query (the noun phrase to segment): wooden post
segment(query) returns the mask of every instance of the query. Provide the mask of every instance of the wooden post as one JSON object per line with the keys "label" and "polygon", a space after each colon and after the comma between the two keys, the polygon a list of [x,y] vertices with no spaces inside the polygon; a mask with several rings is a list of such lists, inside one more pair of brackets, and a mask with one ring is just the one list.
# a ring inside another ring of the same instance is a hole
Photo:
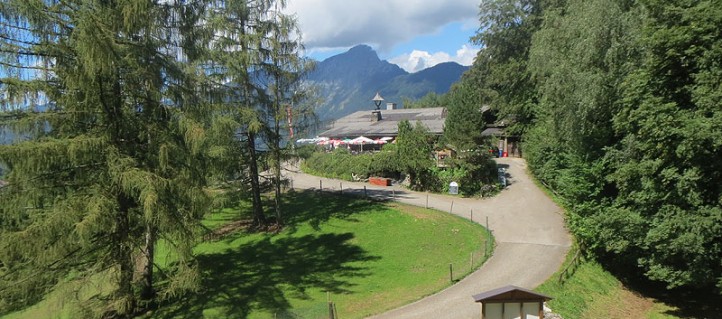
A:
{"label": "wooden post", "polygon": [[449,266],[450,282],[453,283],[453,264],[451,263],[450,262]]}
{"label": "wooden post", "polygon": [[[485,246],[485,252],[487,252],[490,250],[491,246],[491,232],[489,228],[488,216],[486,216],[486,227],[488,236],[487,237],[487,242]],[[489,246],[489,249],[486,248],[486,246]],[[489,256],[487,255],[489,254],[485,253],[486,256]]]}
{"label": "wooden post", "polygon": [[392,189],[392,197],[395,201],[395,191],[396,190]]}
{"label": "wooden post", "polygon": [[473,209],[471,209],[470,212],[470,219],[473,223]]}
{"label": "wooden post", "polygon": [[450,213],[454,213],[453,212],[454,201],[452,200],[450,209]]}
{"label": "wooden post", "polygon": [[319,191],[322,191],[323,187],[322,186],[322,180],[319,180]]}
{"label": "wooden post", "polygon": [[473,252],[470,252],[470,273],[473,269]]}
{"label": "wooden post", "polygon": [[427,208],[428,210],[429,205],[428,207],[429,195],[427,192],[426,197],[426,203],[425,208]]}
{"label": "wooden post", "polygon": [[340,193],[343,194],[343,189],[342,182],[340,182]]}
{"label": "wooden post", "polygon": [[368,197],[367,190],[366,186],[364,184],[364,197]]}
{"label": "wooden post", "polygon": [[330,299],[330,292],[327,291],[327,299],[329,314],[329,319],[335,319],[333,308],[333,304]]}

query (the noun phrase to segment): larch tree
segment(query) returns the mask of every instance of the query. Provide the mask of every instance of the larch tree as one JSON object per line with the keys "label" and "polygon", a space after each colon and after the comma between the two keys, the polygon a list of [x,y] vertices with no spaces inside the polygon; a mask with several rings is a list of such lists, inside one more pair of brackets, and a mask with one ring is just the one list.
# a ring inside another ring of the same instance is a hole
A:
{"label": "larch tree", "polygon": [[206,75],[213,84],[214,89],[211,98],[213,104],[218,106],[221,113],[227,115],[231,125],[235,127],[232,138],[227,142],[242,144],[238,152],[226,153],[227,156],[237,157],[229,173],[236,182],[231,184],[233,189],[245,190],[247,185],[250,189],[254,225],[261,227],[268,224],[261,196],[262,190],[259,164],[263,161],[257,145],[263,131],[263,123],[259,117],[258,107],[266,93],[258,86],[258,78],[263,57],[262,45],[266,36],[263,29],[267,19],[268,12],[275,3],[271,0],[244,1],[229,0],[231,1],[208,2],[207,7],[207,24],[213,35],[207,42],[202,44]]}
{"label": "larch tree", "polygon": [[260,84],[266,94],[259,110],[265,128],[264,139],[270,153],[269,160],[272,176],[272,183],[274,187],[274,201],[275,217],[277,225],[283,225],[283,218],[281,206],[282,186],[282,164],[289,159],[292,134],[293,117],[302,118],[312,115],[312,109],[306,108],[307,104],[303,104],[303,99],[307,94],[306,89],[302,84],[303,78],[313,65],[311,61],[301,56],[302,45],[298,36],[300,32],[294,17],[280,13],[281,3],[276,3],[275,9],[268,13],[269,18],[265,26],[266,34],[261,51],[265,53],[260,71],[262,80]]}
{"label": "larch tree", "polygon": [[[250,194],[253,205],[254,226],[267,226],[268,222],[261,198],[262,188],[262,168],[271,166],[273,175],[272,180],[275,190],[275,216],[277,223],[281,223],[280,201],[281,197],[281,165],[285,156],[285,133],[294,117],[301,120],[312,116],[312,112],[303,101],[308,92],[301,85],[301,80],[309,66],[308,61],[300,56],[302,48],[295,19],[281,12],[286,3],[273,0],[239,1],[232,0],[210,4],[209,21],[216,35],[212,40],[204,44],[208,76],[215,85],[214,104],[221,105],[222,113],[230,115],[244,144],[243,151],[246,155],[236,167],[238,175],[247,177],[241,180],[241,185],[250,185]],[[267,156],[260,151],[263,147],[267,150]]]}
{"label": "larch tree", "polygon": [[[199,8],[182,2],[134,0],[123,1],[39,0],[8,0],[0,4],[0,80],[3,97],[2,121],[22,137],[12,144],[0,146],[0,161],[7,169],[5,176],[8,184],[0,190],[0,210],[3,221],[0,225],[0,313],[21,308],[39,300],[59,283],[67,286],[80,286],[104,276],[112,278],[111,284],[83,303],[84,316],[129,317],[153,302],[157,293],[166,296],[197,287],[198,275],[191,251],[198,232],[199,222],[210,203],[204,188],[209,174],[204,169],[214,164],[209,160],[207,131],[209,113],[201,97],[201,90],[192,61],[195,42],[194,23],[184,20]],[[159,238],[163,239],[177,260],[165,269],[163,287],[154,286],[154,247]]]}

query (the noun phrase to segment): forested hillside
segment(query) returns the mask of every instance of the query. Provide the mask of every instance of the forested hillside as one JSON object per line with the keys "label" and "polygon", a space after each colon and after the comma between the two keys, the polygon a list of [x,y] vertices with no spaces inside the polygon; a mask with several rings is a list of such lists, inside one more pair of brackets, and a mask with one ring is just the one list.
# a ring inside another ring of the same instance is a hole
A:
{"label": "forested hillside", "polygon": [[[511,131],[522,136],[525,155],[535,175],[564,199],[569,210],[570,229],[589,254],[638,276],[665,283],[667,287],[700,288],[722,292],[722,159],[722,31],[722,1],[542,0],[497,0],[481,2],[480,27],[474,41],[483,47],[471,69],[456,86],[455,90],[491,106],[501,118],[512,122]],[[450,103],[449,120],[454,119],[454,113],[468,112],[468,103]]]}

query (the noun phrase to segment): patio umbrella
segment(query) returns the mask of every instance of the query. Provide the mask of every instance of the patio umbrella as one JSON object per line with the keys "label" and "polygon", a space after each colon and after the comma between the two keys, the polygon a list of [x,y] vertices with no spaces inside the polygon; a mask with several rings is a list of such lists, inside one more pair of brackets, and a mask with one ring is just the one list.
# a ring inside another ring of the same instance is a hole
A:
{"label": "patio umbrella", "polygon": [[363,136],[360,136],[356,138],[352,140],[351,139],[351,144],[361,144],[361,145],[365,144],[369,144],[374,142],[375,141],[371,139]]}

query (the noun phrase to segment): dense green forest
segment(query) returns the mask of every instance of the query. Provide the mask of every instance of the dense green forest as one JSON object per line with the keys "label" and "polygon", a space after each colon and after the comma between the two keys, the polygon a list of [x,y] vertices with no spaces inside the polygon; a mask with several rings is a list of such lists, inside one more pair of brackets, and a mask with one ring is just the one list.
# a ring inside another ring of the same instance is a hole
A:
{"label": "dense green forest", "polygon": [[[650,0],[495,0],[482,2],[480,9],[480,30],[472,40],[482,46],[473,66],[449,94],[467,96],[490,106],[500,118],[511,122],[510,132],[522,136],[524,152],[533,173],[563,199],[569,210],[568,218],[571,231],[588,254],[637,276],[664,283],[669,288],[698,288],[722,291],[722,156],[722,30],[722,1]],[[453,121],[455,114],[478,113],[478,102],[475,109],[461,102],[449,104],[449,121]]]}

